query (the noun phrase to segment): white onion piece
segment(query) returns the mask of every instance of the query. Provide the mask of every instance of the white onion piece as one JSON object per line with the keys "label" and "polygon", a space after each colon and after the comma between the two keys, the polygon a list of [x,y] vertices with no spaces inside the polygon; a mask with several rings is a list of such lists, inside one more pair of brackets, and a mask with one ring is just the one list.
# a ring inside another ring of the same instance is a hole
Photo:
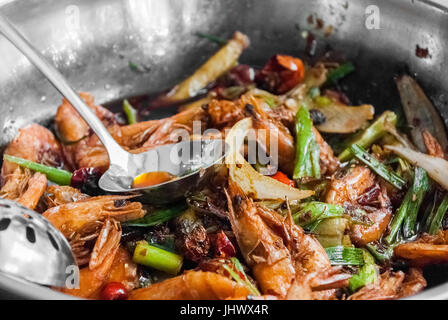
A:
{"label": "white onion piece", "polygon": [[448,161],[438,157],[434,157],[420,152],[415,151],[409,148],[401,146],[396,146],[387,145],[385,148],[392,151],[400,156],[404,158],[414,165],[422,168],[427,171],[428,175],[445,189],[448,190]]}
{"label": "white onion piece", "polygon": [[258,172],[248,163],[240,152],[241,148],[244,144],[244,140],[248,132],[252,127],[252,118],[245,118],[236,123],[227,134],[226,139],[226,143],[229,148],[225,162],[229,170],[229,175],[232,180],[239,185],[244,192],[255,199],[266,200],[264,199],[274,200],[288,198],[288,200],[300,200],[309,197],[315,193],[310,190],[301,190],[289,186],[270,177],[262,175]]}

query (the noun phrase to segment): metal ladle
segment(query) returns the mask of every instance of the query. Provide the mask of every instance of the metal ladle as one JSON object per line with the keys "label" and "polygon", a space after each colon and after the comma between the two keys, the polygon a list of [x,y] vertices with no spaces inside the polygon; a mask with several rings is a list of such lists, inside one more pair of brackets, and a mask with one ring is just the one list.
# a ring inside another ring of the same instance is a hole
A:
{"label": "metal ladle", "polygon": [[41,215],[21,205],[17,202],[0,198],[0,272],[43,285],[49,285],[61,287],[65,285],[72,270],[68,267],[76,268],[76,264],[69,243],[61,233],[46,219]]}
{"label": "metal ladle", "polygon": [[[188,141],[158,147],[142,153],[136,154],[129,153],[117,143],[94,113],[70,86],[66,80],[24,37],[6,18],[0,15],[0,32],[35,65],[63,96],[68,100],[99,138],[108,152],[110,163],[109,169],[103,174],[99,181],[99,188],[109,192],[137,192],[141,194],[139,200],[143,202],[158,203],[164,203],[171,202],[181,197],[194,186],[205,180],[213,170],[214,165],[223,160],[225,143],[221,140],[210,140]],[[140,188],[131,188],[133,180],[140,173],[165,171],[179,178],[155,186]]]}

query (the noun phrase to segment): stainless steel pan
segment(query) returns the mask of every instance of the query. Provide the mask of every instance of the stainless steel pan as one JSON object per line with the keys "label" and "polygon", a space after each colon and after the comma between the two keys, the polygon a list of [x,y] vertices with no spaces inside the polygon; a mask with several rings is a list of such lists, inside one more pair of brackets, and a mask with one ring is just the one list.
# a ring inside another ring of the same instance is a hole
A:
{"label": "stainless steel pan", "polygon": [[[227,37],[236,29],[249,35],[252,45],[242,58],[243,62],[261,66],[275,52],[303,56],[306,42],[303,38],[303,31],[311,31],[317,38],[317,55],[330,47],[336,51],[341,51],[357,65],[357,73],[345,82],[348,94],[354,102],[366,102],[374,104],[377,110],[399,106],[400,102],[393,80],[395,75],[404,71],[415,74],[447,123],[448,119],[447,43],[448,35],[448,8],[442,1],[404,0],[186,0],[0,0],[0,9],[58,68],[77,89],[93,93],[98,103],[105,103],[129,96],[160,91],[170,87],[189,74],[217,49],[214,45],[194,35],[199,31]],[[4,39],[0,38],[0,145],[4,146],[16,133],[18,128],[32,122],[48,124],[62,98],[35,68]],[[0,290],[14,297],[40,299],[67,298],[50,290],[0,276]],[[433,287],[414,297],[424,299],[448,299],[448,268],[439,267],[429,273],[429,282]],[[429,50],[428,58],[416,57],[416,45]],[[334,31],[330,36],[324,37],[324,30],[331,25]],[[131,61],[140,66],[139,71],[129,67]],[[317,29],[317,18],[324,22],[323,28]],[[378,11],[380,20],[373,18]]]}

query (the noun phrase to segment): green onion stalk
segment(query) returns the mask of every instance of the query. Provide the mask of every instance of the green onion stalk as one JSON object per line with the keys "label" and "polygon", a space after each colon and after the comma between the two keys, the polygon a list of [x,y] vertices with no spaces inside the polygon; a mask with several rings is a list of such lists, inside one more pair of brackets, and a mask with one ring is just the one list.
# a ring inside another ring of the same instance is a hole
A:
{"label": "green onion stalk", "polygon": [[48,166],[28,160],[22,158],[4,154],[3,159],[9,162],[17,164],[22,167],[27,168],[33,171],[42,173],[46,175],[49,180],[59,185],[71,185],[71,181],[73,174],[68,171]]}
{"label": "green onion stalk", "polygon": [[252,295],[257,296],[261,295],[259,291],[256,287],[249,279],[246,274],[242,265],[239,261],[238,259],[233,257],[234,258],[230,258],[231,264],[224,264],[223,267],[230,275],[235,281],[241,285],[246,287],[251,293]]}
{"label": "green onion stalk", "polygon": [[416,167],[414,171],[414,178],[412,186],[408,190],[402,203],[399,208],[390,225],[390,234],[385,239],[386,244],[392,244],[397,241],[401,230],[404,237],[409,238],[416,234],[417,230],[417,215],[425,195],[429,189],[429,180],[426,172],[423,168]]}
{"label": "green onion stalk", "polygon": [[[397,116],[394,112],[386,111],[375,121],[365,130],[352,141],[350,145],[356,144],[364,148],[368,148],[369,147],[378,140],[382,138],[387,132],[387,124],[395,126],[397,121]],[[350,147],[348,147],[338,156],[340,161],[344,162],[349,160],[354,156],[350,149]]]}
{"label": "green onion stalk", "polygon": [[406,180],[405,180],[393,171],[388,169],[388,168],[373,156],[368,153],[363,147],[357,144],[353,144],[350,149],[354,156],[368,166],[381,177],[397,188],[401,190],[406,184]]}
{"label": "green onion stalk", "polygon": [[134,252],[133,257],[133,261],[138,264],[144,265],[163,272],[173,275],[177,275],[181,269],[183,262],[183,257],[177,254],[149,244],[145,241],[139,241],[136,246]]}
{"label": "green onion stalk", "polygon": [[319,222],[320,222],[324,219],[330,218],[341,217],[344,215],[344,209],[342,206],[315,201],[310,201],[300,205],[301,207],[298,212],[293,214],[293,218],[295,223],[309,230],[309,231],[313,231]]}
{"label": "green onion stalk", "polygon": [[336,68],[328,71],[327,76],[326,85],[333,84],[337,83],[337,81],[345,77],[349,74],[353,72],[355,69],[353,63],[349,62],[340,65]]}
{"label": "green onion stalk", "polygon": [[124,100],[123,101],[123,110],[127,118],[128,124],[134,124],[138,122],[137,119],[137,110],[131,105],[127,99],[126,99]]}
{"label": "green onion stalk", "polygon": [[445,216],[448,209],[448,194],[445,194],[443,197],[441,202],[437,209],[432,212],[428,219],[429,223],[428,224],[427,232],[430,234],[434,235],[438,233],[438,232],[442,227],[442,223],[443,219]]}
{"label": "green onion stalk", "polygon": [[318,179],[321,177],[319,160],[320,150],[312,129],[312,121],[308,110],[302,106],[298,111],[296,115],[296,156],[293,177],[295,179],[299,179],[314,178]]}
{"label": "green onion stalk", "polygon": [[380,249],[378,244],[374,243],[370,243],[365,246],[366,248],[369,252],[375,259],[377,261],[382,264],[391,259],[393,255],[393,251],[395,247],[399,244],[399,242],[395,242],[395,243]]}
{"label": "green onion stalk", "polygon": [[361,266],[365,264],[363,250],[358,248],[353,247],[337,246],[333,247],[329,247],[325,248],[327,254],[332,265],[344,265]]}
{"label": "green onion stalk", "polygon": [[368,284],[374,283],[378,276],[378,269],[375,264],[375,260],[373,256],[366,250],[362,249],[364,264],[365,265],[361,266],[357,274],[353,275],[349,281],[349,288],[351,292],[354,292]]}

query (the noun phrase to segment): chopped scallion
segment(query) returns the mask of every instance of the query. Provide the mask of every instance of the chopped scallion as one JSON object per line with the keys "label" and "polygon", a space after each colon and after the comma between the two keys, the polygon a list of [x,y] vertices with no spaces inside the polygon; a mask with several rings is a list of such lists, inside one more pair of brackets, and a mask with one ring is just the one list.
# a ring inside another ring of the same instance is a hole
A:
{"label": "chopped scallion", "polygon": [[55,183],[59,185],[70,185],[71,183],[72,173],[68,171],[48,166],[18,157],[13,156],[4,154],[3,158],[4,160],[17,164],[22,167],[27,168],[33,171],[42,173],[46,175],[48,179]]}
{"label": "chopped scallion", "polygon": [[[397,116],[394,112],[386,111],[365,130],[352,141],[351,141],[350,145],[357,144],[364,148],[370,147],[374,142],[383,137],[387,133],[386,128],[387,124],[395,126],[397,120]],[[340,161],[347,161],[349,160],[354,156],[350,150],[350,146],[339,155]]]}
{"label": "chopped scallion", "polygon": [[363,253],[362,249],[351,247],[339,246],[332,247],[324,248],[329,258],[332,265],[353,265],[357,266],[364,265],[364,260]]}
{"label": "chopped scallion", "polygon": [[312,127],[312,122],[308,109],[302,106],[298,111],[296,115],[296,151],[295,166],[293,176],[294,179],[315,178],[320,179],[320,165],[319,163],[320,149],[317,143]]}
{"label": "chopped scallion", "polygon": [[354,292],[368,284],[374,283],[378,276],[377,266],[375,265],[375,261],[371,254],[365,250],[362,250],[364,262],[365,262],[363,266],[359,269],[357,274],[353,275],[349,281],[349,289]]}
{"label": "chopped scallion", "polygon": [[177,275],[181,268],[183,263],[183,259],[180,255],[167,251],[155,246],[149,244],[145,241],[139,241],[134,251],[133,260],[135,263],[147,266],[155,269],[161,271],[165,272],[172,275]]}
{"label": "chopped scallion", "polygon": [[123,110],[127,118],[128,122],[128,124],[132,124],[137,123],[137,112],[135,108],[131,105],[127,99],[123,100]]}
{"label": "chopped scallion", "polygon": [[364,148],[357,144],[353,144],[350,149],[354,156],[368,166],[382,178],[390,183],[397,188],[401,190],[405,186],[406,182],[403,178],[396,174],[394,171],[390,170],[373,156],[368,153]]}
{"label": "chopped scallion", "polygon": [[238,259],[234,257],[230,259],[232,263],[232,265],[224,264],[223,266],[224,268],[236,282],[246,287],[253,295],[258,296],[260,295],[260,293],[256,287],[251,283],[246,274],[243,267],[239,261]]}
{"label": "chopped scallion", "polygon": [[343,78],[354,71],[356,69],[355,68],[353,64],[354,63],[348,62],[338,66],[338,67],[329,71],[328,70],[326,84],[334,84],[339,80]]}

